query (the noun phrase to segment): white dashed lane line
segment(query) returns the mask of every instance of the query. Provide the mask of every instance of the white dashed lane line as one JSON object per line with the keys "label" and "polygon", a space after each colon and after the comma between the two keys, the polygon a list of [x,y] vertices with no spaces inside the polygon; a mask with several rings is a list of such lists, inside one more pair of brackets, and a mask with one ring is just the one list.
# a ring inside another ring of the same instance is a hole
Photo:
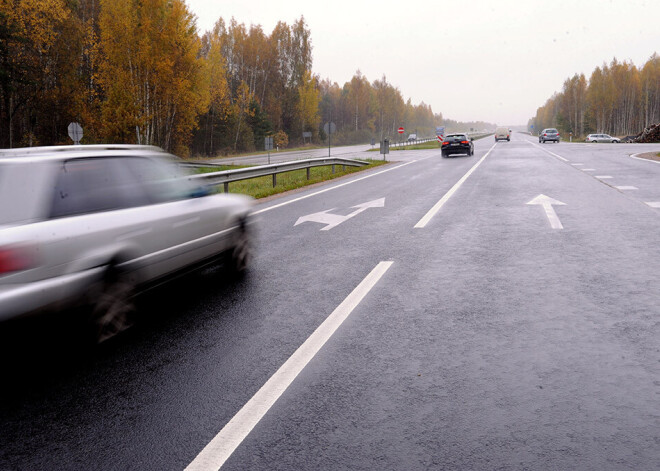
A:
{"label": "white dashed lane line", "polygon": [[638,190],[638,188],[634,186],[615,186],[616,189],[621,190]]}
{"label": "white dashed lane line", "polygon": [[646,202],[647,205],[653,208],[657,208],[660,209],[660,202]]}

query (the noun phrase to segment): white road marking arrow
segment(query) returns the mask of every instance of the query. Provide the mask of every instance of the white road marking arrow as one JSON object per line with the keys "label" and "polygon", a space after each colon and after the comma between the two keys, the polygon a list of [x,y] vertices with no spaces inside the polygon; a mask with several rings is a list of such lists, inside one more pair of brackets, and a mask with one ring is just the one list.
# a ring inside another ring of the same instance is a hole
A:
{"label": "white road marking arrow", "polygon": [[553,229],[563,229],[563,226],[560,221],[557,215],[552,206],[555,205],[566,205],[566,204],[557,200],[551,198],[545,195],[541,194],[526,204],[531,205],[542,205]]}
{"label": "white road marking arrow", "polygon": [[316,222],[327,225],[320,230],[326,231],[331,229],[366,210],[370,208],[384,207],[385,203],[385,198],[378,199],[351,207],[358,209],[347,215],[343,216],[330,213],[332,211],[336,208],[300,217],[293,226],[296,226],[305,222]]}

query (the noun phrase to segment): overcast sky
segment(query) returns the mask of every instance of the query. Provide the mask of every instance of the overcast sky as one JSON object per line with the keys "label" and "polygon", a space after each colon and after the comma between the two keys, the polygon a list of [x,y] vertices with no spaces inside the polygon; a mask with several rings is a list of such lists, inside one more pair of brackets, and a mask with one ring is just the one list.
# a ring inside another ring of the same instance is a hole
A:
{"label": "overcast sky", "polygon": [[481,120],[503,125],[525,124],[554,92],[560,91],[564,80],[576,73],[584,73],[588,78],[595,67],[616,58],[631,61],[639,67],[655,52],[660,53],[660,0],[589,0],[523,1],[505,0],[441,1],[419,0],[410,1],[314,0],[185,0],[195,15],[200,33],[210,29],[220,16],[228,22],[233,16],[239,23],[261,25],[269,35],[279,20],[291,24],[302,15],[311,31],[313,50],[313,72],[323,78],[328,78],[342,86],[358,69],[372,82],[384,74],[389,82],[400,89],[405,99],[410,98],[416,104],[423,101],[446,118],[465,121]]}

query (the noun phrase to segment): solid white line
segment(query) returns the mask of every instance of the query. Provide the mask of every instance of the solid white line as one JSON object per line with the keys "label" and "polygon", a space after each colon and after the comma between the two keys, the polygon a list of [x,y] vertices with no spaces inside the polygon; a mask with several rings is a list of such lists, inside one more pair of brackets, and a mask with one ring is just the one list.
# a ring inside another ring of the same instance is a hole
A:
{"label": "solid white line", "polygon": [[256,211],[252,214],[256,215],[262,213],[311,197],[360,181],[369,178],[394,170],[398,169],[410,164],[424,160],[431,157],[427,157],[422,159],[418,159],[375,173],[347,182],[328,188],[300,197],[278,204]]}
{"label": "solid white line", "polygon": [[536,147],[561,160],[565,162],[569,162],[569,160],[548,150],[537,144],[532,142],[528,142],[531,144]]}
{"label": "solid white line", "polygon": [[218,470],[272,406],[309,362],[316,354],[392,265],[392,261],[380,262],[279,369],[207,445],[185,469],[198,471]]}
{"label": "solid white line", "polygon": [[453,195],[486,158],[497,144],[496,142],[481,159],[457,182],[426,214],[413,228],[424,228],[443,206]]}
{"label": "solid white line", "polygon": [[660,161],[659,161],[638,157],[636,157],[642,153],[640,153],[636,154],[630,155],[630,157],[638,160],[655,163],[656,164],[660,164]]}
{"label": "solid white line", "polygon": [[569,160],[565,158],[550,151],[546,151],[548,150],[545,151],[556,157],[565,162],[568,162]]}

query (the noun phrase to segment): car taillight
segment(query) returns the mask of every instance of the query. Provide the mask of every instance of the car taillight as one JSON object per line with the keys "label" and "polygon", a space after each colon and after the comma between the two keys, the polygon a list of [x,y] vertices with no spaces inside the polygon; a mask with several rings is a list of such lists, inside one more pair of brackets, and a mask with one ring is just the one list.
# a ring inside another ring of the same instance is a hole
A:
{"label": "car taillight", "polygon": [[543,135],[544,137],[548,135],[546,133],[545,132]]}
{"label": "car taillight", "polygon": [[462,143],[460,144],[469,144],[469,141],[465,140],[460,142]]}
{"label": "car taillight", "polygon": [[34,257],[31,251],[24,247],[16,246],[12,246],[8,247],[0,247],[0,275],[13,272],[29,269],[35,266]]}
{"label": "car taillight", "polygon": [[447,145],[450,143],[447,141],[445,141],[441,144],[443,145]]}

